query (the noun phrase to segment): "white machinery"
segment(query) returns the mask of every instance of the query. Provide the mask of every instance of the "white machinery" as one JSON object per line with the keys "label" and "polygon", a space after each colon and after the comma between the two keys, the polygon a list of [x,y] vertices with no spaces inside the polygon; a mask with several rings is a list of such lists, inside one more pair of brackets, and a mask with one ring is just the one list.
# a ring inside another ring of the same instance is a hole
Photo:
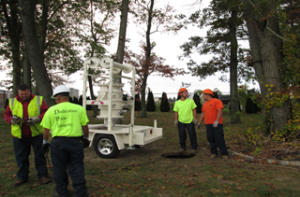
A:
{"label": "white machinery", "polygon": [[[113,158],[118,156],[119,152],[123,149],[134,149],[135,144],[136,145],[142,146],[162,138],[163,133],[162,128],[157,128],[157,123],[155,119],[154,123],[154,127],[148,126],[142,126],[134,125],[134,100],[123,102],[123,94],[122,90],[123,84],[117,84],[112,81],[117,77],[131,80],[132,91],[131,93],[133,99],[135,95],[135,69],[132,65],[126,64],[121,64],[113,61],[113,59],[106,57],[100,58],[92,57],[85,61],[84,66],[84,75],[83,90],[85,90],[88,74],[87,72],[88,68],[94,68],[101,67],[109,70],[109,75],[99,76],[95,76],[105,79],[105,83],[99,84],[100,89],[96,100],[86,100],[86,91],[83,92],[83,108],[87,105],[97,105],[100,110],[100,114],[96,117],[99,119],[104,119],[104,124],[89,124],[89,139],[91,142],[90,146],[93,146],[96,153],[103,158]],[[129,106],[131,106],[131,122],[129,125],[119,124],[115,124],[115,119],[123,118],[122,111],[124,105]],[[121,71],[128,74],[132,73],[131,77],[117,75]]]}

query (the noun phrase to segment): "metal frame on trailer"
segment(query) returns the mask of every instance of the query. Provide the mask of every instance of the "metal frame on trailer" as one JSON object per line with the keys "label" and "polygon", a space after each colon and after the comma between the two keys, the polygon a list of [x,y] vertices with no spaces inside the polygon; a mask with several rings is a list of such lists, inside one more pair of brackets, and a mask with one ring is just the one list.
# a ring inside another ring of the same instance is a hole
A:
{"label": "metal frame on trailer", "polygon": [[[136,76],[135,68],[129,64],[121,64],[113,61],[113,59],[106,57],[100,58],[92,57],[84,62],[83,87],[83,108],[87,105],[98,105],[101,113],[102,109],[104,113],[96,117],[104,119],[104,124],[89,124],[89,139],[92,143],[89,145],[94,147],[95,151],[100,157],[107,158],[115,158],[123,148],[134,149],[135,144],[136,145],[142,146],[160,139],[162,138],[163,132],[162,128],[157,128],[157,122],[155,119],[153,127],[147,126],[142,126],[134,125],[134,99],[131,100],[131,121],[129,125],[119,124],[115,124],[114,120],[118,118],[122,118],[122,116],[116,114],[119,109],[123,105],[123,101],[119,99],[120,93],[118,87],[124,86],[122,85],[113,83],[114,77],[120,77],[116,75],[121,71],[129,74],[131,71],[132,77],[120,76],[122,78],[131,80],[131,89],[132,99],[135,95],[135,74]],[[108,80],[108,91],[104,90],[108,100],[99,100],[99,97],[95,100],[86,100],[86,86],[88,74],[87,72],[88,68],[95,68],[100,67],[108,69],[109,76],[96,76]]]}

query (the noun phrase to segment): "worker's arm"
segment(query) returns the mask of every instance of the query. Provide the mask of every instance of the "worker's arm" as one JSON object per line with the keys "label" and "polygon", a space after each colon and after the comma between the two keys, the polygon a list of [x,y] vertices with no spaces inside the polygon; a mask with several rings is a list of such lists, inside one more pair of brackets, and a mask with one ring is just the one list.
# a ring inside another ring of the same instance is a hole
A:
{"label": "worker's arm", "polygon": [[10,109],[9,104],[8,104],[4,113],[5,121],[9,124],[11,124],[12,114],[12,113]]}
{"label": "worker's arm", "polygon": [[195,107],[193,110],[194,119],[197,119],[197,111]]}
{"label": "worker's arm", "polygon": [[217,117],[216,121],[218,121],[219,123],[220,118],[221,118],[223,113],[223,109],[221,108],[222,109],[218,109]]}
{"label": "worker's arm", "polygon": [[205,114],[203,111],[200,116],[199,123],[202,123],[203,119],[204,121]]}
{"label": "worker's arm", "polygon": [[178,112],[175,111],[175,122],[177,120],[178,122]]}
{"label": "worker's arm", "polygon": [[43,135],[43,139],[47,141],[48,141],[48,136],[50,132],[50,129],[44,128]]}
{"label": "worker's arm", "polygon": [[84,125],[86,126],[82,126],[82,130],[84,134],[84,137],[89,137],[89,130],[88,125]]}

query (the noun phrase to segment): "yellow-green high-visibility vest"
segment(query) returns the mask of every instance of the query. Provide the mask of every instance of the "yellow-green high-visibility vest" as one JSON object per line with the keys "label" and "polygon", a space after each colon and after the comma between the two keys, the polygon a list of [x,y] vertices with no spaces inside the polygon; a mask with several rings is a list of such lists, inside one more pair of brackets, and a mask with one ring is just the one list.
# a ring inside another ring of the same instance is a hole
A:
{"label": "yellow-green high-visibility vest", "polygon": [[[29,119],[31,117],[40,115],[40,110],[42,103],[43,97],[41,96],[34,96],[34,97],[30,102],[28,106],[28,115]],[[9,100],[9,106],[13,116],[14,115],[15,115],[23,120],[23,106],[21,102],[14,98],[10,99]],[[22,129],[21,131],[22,124],[22,120],[20,124],[21,125],[15,125],[11,124],[11,133],[13,136],[21,139],[22,135]],[[43,127],[39,125],[41,124],[39,123],[38,123],[33,126],[30,126],[32,137],[40,135],[43,133]]]}

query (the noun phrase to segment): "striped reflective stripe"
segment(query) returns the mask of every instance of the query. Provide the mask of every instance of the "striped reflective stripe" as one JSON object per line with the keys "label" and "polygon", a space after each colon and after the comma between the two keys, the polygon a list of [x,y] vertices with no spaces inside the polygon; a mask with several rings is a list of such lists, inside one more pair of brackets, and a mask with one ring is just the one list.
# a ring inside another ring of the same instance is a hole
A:
{"label": "striped reflective stripe", "polygon": [[38,111],[38,115],[40,115],[40,96],[37,96],[37,103]]}
{"label": "striped reflective stripe", "polygon": [[13,109],[14,102],[15,98],[12,98],[11,101],[11,108]]}

